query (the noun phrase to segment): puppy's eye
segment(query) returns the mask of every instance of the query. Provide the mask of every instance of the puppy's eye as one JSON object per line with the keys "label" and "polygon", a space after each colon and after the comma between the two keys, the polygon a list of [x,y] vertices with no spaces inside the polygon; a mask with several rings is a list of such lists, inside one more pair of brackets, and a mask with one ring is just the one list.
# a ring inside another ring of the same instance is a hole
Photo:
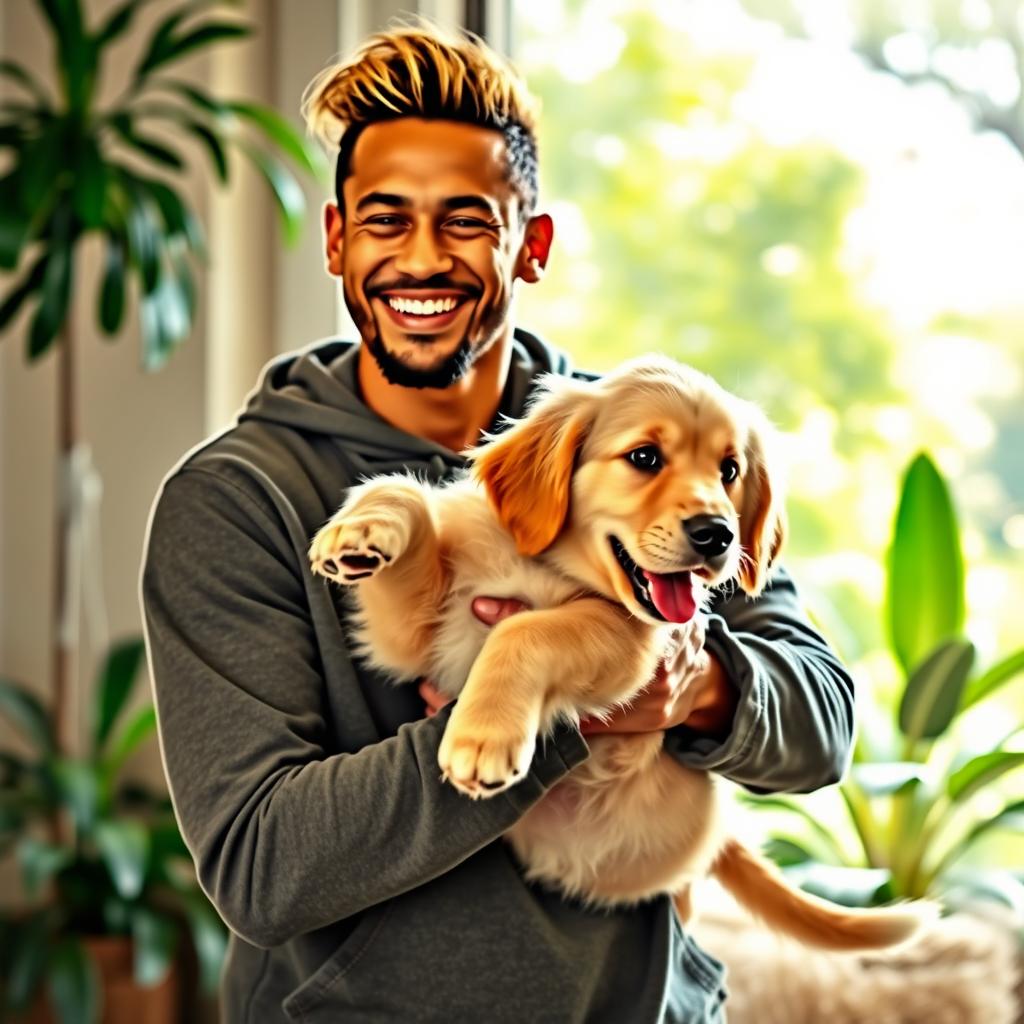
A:
{"label": "puppy's eye", "polygon": [[646,472],[657,473],[663,466],[663,459],[660,451],[655,445],[646,445],[627,453],[625,457],[633,466]]}
{"label": "puppy's eye", "polygon": [[724,484],[729,484],[736,480],[739,475],[739,466],[737,461],[731,457],[724,458],[720,465],[721,478]]}

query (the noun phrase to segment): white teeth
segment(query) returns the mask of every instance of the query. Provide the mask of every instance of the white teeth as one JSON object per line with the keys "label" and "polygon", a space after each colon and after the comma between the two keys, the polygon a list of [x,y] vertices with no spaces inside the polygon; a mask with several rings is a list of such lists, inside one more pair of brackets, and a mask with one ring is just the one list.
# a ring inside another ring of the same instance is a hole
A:
{"label": "white teeth", "polygon": [[452,297],[448,297],[423,301],[398,297],[387,297],[388,304],[399,313],[423,316],[427,316],[450,312],[457,304],[457,300]]}

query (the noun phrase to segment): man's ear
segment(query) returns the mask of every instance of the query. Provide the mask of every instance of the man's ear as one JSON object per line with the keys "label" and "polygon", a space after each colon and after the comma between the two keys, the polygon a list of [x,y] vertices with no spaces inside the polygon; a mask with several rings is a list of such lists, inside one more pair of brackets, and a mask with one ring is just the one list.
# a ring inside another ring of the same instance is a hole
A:
{"label": "man's ear", "polygon": [[540,214],[530,218],[526,226],[523,243],[518,254],[514,277],[530,283],[538,282],[543,276],[550,252],[554,230],[552,219],[548,214]]}
{"label": "man's ear", "polygon": [[328,201],[324,206],[324,228],[326,263],[327,272],[333,276],[342,277],[342,258],[344,219],[336,203]]}

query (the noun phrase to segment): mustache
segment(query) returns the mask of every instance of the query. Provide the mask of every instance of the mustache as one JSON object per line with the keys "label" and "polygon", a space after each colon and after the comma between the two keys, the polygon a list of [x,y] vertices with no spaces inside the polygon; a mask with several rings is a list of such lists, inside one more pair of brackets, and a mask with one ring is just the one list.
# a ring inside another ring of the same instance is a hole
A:
{"label": "mustache", "polygon": [[371,298],[391,290],[417,290],[430,291],[451,290],[461,292],[471,297],[479,297],[482,293],[482,289],[475,285],[464,282],[454,281],[444,275],[435,275],[427,279],[421,279],[405,275],[401,275],[387,281],[368,283],[364,288],[365,294]]}

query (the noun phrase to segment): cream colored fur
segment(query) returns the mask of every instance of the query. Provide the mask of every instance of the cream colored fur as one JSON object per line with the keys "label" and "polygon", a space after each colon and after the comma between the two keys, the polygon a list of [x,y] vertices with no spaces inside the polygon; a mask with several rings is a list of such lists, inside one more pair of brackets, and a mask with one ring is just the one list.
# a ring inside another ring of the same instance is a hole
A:
{"label": "cream colored fur", "polygon": [[[515,784],[528,771],[538,739],[560,721],[606,712],[634,696],[650,680],[675,630],[639,601],[608,540],[614,534],[635,562],[657,574],[690,570],[699,604],[709,587],[734,579],[751,595],[759,592],[785,533],[778,484],[767,449],[768,425],[755,408],[729,395],[705,376],[664,358],[635,361],[593,385],[555,380],[526,418],[473,453],[474,477],[439,489],[405,475],[379,478],[352,489],[343,507],[314,538],[309,554],[314,571],[352,586],[356,598],[355,639],[363,655],[401,681],[427,677],[457,701],[442,740],[438,762],[444,778],[472,798],[487,798]],[[768,863],[728,835],[722,820],[720,785],[709,773],[686,768],[662,750],[663,733],[590,737],[591,756],[529,811],[506,835],[528,875],[597,905],[617,905],[672,892],[682,918],[689,917],[689,885],[714,872],[746,906],[772,926],[823,948],[866,949],[897,943],[912,933],[922,915],[914,909],[860,912],[836,908],[790,887]],[[726,519],[738,540],[718,559],[704,560],[689,543],[681,523],[696,514]],[[488,629],[470,612],[473,597],[518,597],[532,607]],[[625,455],[643,445],[656,445],[666,464],[657,475],[639,471]],[[726,458],[736,458],[740,476],[725,484],[723,470]]]}

